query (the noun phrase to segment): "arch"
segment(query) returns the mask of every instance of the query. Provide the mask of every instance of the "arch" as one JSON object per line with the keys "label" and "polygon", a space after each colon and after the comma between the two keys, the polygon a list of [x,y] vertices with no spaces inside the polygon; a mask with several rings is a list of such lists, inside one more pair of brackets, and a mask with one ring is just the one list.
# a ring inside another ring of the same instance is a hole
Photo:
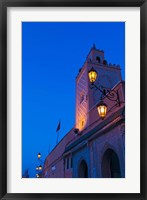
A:
{"label": "arch", "polygon": [[104,65],[107,65],[107,61],[105,59],[103,62]]}
{"label": "arch", "polygon": [[81,178],[88,178],[88,166],[85,160],[81,160],[81,161],[78,167],[78,177]]}
{"label": "arch", "polygon": [[101,63],[101,58],[98,56],[96,56],[96,60],[100,63]]}
{"label": "arch", "polygon": [[120,166],[119,159],[116,152],[113,150],[109,148],[109,149],[106,150],[104,154],[103,154],[101,167],[102,175],[103,178],[121,178]]}

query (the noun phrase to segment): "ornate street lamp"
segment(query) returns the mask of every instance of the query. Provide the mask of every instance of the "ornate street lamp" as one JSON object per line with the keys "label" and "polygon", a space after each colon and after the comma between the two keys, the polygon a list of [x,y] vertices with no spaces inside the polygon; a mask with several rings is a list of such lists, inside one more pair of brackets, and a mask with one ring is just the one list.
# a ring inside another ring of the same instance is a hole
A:
{"label": "ornate street lamp", "polygon": [[104,119],[107,113],[107,104],[105,104],[102,100],[98,103],[97,107],[98,113],[102,120],[103,119]]}
{"label": "ornate street lamp", "polygon": [[103,119],[104,119],[107,113],[107,104],[104,103],[102,99],[102,97],[104,97],[110,100],[111,101],[117,102],[115,103],[117,104],[115,105],[120,106],[120,102],[119,95],[118,91],[116,91],[113,89],[110,90],[110,89],[102,87],[101,88],[96,85],[95,82],[97,77],[97,73],[95,69],[92,66],[91,70],[88,71],[88,75],[90,83],[91,83],[90,86],[91,89],[95,89],[100,91],[102,95],[101,100],[98,104],[97,107],[98,113],[102,120]]}
{"label": "ornate street lamp", "polygon": [[97,74],[96,69],[95,71],[93,67],[92,66],[91,70],[88,71],[88,74],[90,82],[93,83],[95,82],[97,77]]}

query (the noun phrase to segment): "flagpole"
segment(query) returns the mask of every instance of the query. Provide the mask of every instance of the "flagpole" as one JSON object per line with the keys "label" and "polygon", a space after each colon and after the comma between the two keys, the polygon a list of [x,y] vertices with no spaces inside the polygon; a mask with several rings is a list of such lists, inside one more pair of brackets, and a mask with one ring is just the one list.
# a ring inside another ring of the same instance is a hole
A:
{"label": "flagpole", "polygon": [[59,132],[58,130],[57,133],[56,146],[58,144]]}
{"label": "flagpole", "polygon": [[56,145],[58,144],[59,134],[60,127],[61,119],[59,122],[56,130],[57,134]]}

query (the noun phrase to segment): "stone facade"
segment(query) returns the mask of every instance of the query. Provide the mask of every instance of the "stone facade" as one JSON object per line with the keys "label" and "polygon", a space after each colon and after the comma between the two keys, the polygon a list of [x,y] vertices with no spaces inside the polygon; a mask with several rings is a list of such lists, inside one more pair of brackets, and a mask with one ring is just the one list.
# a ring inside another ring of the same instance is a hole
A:
{"label": "stone facade", "polygon": [[[42,176],[48,178],[111,178],[125,178],[125,82],[122,80],[120,66],[108,64],[104,57],[104,52],[93,46],[88,55],[87,58],[76,79],[76,114],[75,125],[65,136],[47,157],[44,166]],[[118,92],[120,103],[119,107],[115,101],[111,101],[106,97],[102,100],[107,104],[108,108],[107,115],[103,121],[98,115],[96,104],[100,101],[101,95],[99,91],[93,90],[89,88],[88,72],[92,66],[98,72],[98,75],[96,83],[99,87],[113,89]],[[78,129],[77,133],[74,129]]]}

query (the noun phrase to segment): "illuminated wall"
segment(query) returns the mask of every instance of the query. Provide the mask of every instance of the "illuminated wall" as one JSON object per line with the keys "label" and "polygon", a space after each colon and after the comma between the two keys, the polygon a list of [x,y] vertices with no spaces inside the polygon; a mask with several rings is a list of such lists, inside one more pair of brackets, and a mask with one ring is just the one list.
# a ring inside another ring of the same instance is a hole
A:
{"label": "illuminated wall", "polygon": [[82,130],[91,124],[90,121],[89,111],[100,101],[101,93],[101,92],[95,90],[91,90],[89,87],[88,72],[93,66],[96,71],[97,71],[98,77],[97,75],[96,85],[103,89],[103,87],[110,88],[110,89],[115,86],[118,82],[122,80],[120,66],[118,65],[113,64],[113,65],[110,63],[108,64],[104,56],[104,51],[97,49],[96,50],[95,44],[90,51],[83,66],[80,70],[78,75],[76,79],[76,129],[77,127],[80,131]]}

